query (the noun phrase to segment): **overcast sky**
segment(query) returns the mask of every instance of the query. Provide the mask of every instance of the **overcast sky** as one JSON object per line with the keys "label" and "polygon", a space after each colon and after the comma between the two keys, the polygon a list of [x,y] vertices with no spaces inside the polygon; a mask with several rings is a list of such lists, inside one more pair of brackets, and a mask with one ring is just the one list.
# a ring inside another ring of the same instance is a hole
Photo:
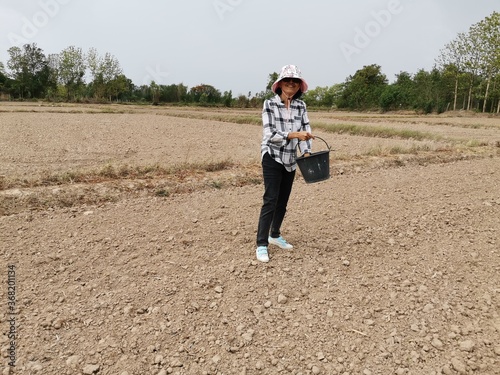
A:
{"label": "overcast sky", "polygon": [[117,58],[126,76],[137,85],[148,84],[153,80],[162,85],[182,83],[190,87],[203,83],[212,85],[221,91],[232,90],[233,96],[264,91],[269,73],[278,72],[284,64],[297,64],[311,88],[340,83],[365,65],[378,64],[391,82],[400,71],[415,73],[422,68],[430,71],[441,49],[456,36],[500,8],[500,0],[225,0],[0,0],[0,60],[6,65],[8,58],[7,50],[14,44],[35,43],[47,54],[58,53],[70,46],[80,47],[85,52],[94,46],[102,56],[107,51]]}

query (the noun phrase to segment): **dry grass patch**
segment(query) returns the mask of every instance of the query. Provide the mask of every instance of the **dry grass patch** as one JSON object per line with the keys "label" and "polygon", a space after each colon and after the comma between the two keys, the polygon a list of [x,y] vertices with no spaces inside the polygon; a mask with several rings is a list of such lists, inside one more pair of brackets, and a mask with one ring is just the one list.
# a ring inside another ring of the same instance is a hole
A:
{"label": "dry grass patch", "polygon": [[50,174],[42,178],[30,181],[24,180],[12,180],[7,183],[3,180],[3,187],[0,193],[0,216],[13,214],[28,210],[41,210],[52,208],[69,207],[87,205],[98,205],[109,202],[114,202],[128,197],[139,196],[153,196],[159,198],[167,198],[174,195],[209,189],[220,189],[261,183],[260,170],[257,165],[244,165],[238,166],[229,160],[224,160],[219,162],[183,164],[167,168],[158,165],[148,166],[119,166],[107,165],[98,170]]}
{"label": "dry grass patch", "polygon": [[386,147],[379,145],[368,150],[364,155],[371,156],[381,156],[394,155],[417,154],[420,152],[426,152],[435,151],[436,146],[428,144],[423,145],[412,145],[409,147],[398,146]]}
{"label": "dry grass patch", "polygon": [[[465,143],[470,147],[476,147],[487,146],[487,143],[476,140],[468,140],[466,141],[449,139],[437,134],[409,129],[399,129],[388,127],[344,123],[340,124],[331,124],[319,122],[314,122],[313,127],[327,132],[375,138],[396,139],[414,140],[419,141],[429,140],[437,142],[444,141],[451,142],[456,144]],[[185,118],[192,118],[211,121],[227,122],[240,124],[261,125],[262,121],[261,117],[247,114],[240,115],[232,113],[212,113],[190,112],[166,112],[160,114],[167,116]]]}
{"label": "dry grass patch", "polygon": [[87,184],[126,179],[151,179],[172,176],[181,178],[198,173],[209,172],[215,172],[232,168],[235,164],[229,160],[223,160],[221,161],[206,163],[185,163],[169,167],[164,167],[157,164],[144,166],[133,166],[127,165],[115,166],[111,164],[107,164],[99,169],[69,171],[57,173],[47,172],[38,178],[32,179],[9,179],[5,177],[0,179],[0,190],[19,188],[32,188],[42,186],[56,186],[68,184],[83,183]]}
{"label": "dry grass patch", "polygon": [[232,113],[212,113],[190,112],[166,112],[162,113],[156,113],[159,115],[182,118],[196,119],[212,121],[225,122],[240,124],[258,125],[262,125],[262,120],[261,116],[257,116],[245,114],[240,115]]}
{"label": "dry grass patch", "polygon": [[321,129],[328,132],[343,134],[347,134],[355,136],[361,136],[377,138],[385,138],[408,139],[421,141],[424,140],[429,140],[438,141],[443,140],[441,136],[435,134],[413,130],[405,129],[397,129],[386,127],[357,125],[353,124],[337,124],[315,123],[315,129]]}

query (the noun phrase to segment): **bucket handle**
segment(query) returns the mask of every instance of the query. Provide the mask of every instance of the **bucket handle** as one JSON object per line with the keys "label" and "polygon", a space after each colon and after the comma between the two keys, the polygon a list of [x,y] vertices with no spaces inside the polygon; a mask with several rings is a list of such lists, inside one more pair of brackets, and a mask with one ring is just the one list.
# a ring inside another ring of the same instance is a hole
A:
{"label": "bucket handle", "polygon": [[322,140],[326,145],[329,151],[331,151],[331,146],[329,146],[327,142],[322,138],[318,136],[315,136],[314,139],[317,139],[315,138]]}
{"label": "bucket handle", "polygon": [[[327,142],[322,138],[318,136],[315,136],[314,140],[315,139],[319,139],[323,141],[326,145],[328,149],[328,151],[331,151],[331,146],[329,146]],[[304,154],[303,154],[299,157],[304,157]],[[312,152],[311,153],[312,155]]]}

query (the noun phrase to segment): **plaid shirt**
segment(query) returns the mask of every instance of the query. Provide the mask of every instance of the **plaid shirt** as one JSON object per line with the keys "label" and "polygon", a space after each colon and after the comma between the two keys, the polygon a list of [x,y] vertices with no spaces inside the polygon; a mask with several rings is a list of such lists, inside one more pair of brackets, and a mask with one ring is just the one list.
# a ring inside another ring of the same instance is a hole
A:
{"label": "plaid shirt", "polygon": [[263,139],[261,145],[261,153],[263,157],[266,152],[274,159],[281,164],[290,172],[296,170],[296,149],[298,144],[301,153],[311,152],[312,144],[311,140],[299,142],[296,138],[289,140],[287,138],[289,133],[303,131],[311,132],[311,128],[309,122],[305,103],[301,100],[296,99],[292,100],[289,109],[287,109],[278,94],[271,99],[265,100],[262,113],[263,127]]}

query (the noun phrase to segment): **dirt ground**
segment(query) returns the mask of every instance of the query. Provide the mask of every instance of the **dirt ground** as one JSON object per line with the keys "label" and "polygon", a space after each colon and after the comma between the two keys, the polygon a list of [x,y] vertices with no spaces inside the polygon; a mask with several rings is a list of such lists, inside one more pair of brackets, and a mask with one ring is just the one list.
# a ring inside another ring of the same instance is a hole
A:
{"label": "dirt ground", "polygon": [[[4,282],[0,292],[0,343],[3,374],[97,374],[101,375],[232,374],[432,375],[443,374],[500,374],[500,118],[466,114],[436,116],[360,114],[310,111],[311,122],[360,124],[420,130],[444,137],[422,141],[357,136],[314,131],[332,146],[330,180],[307,185],[298,173],[282,233],[295,248],[289,252],[270,246],[270,263],[264,264],[255,260],[255,236],[263,189],[259,165],[260,126],[202,119],[201,114],[260,115],[258,110],[226,111],[155,107],[70,106],[0,103],[0,275]],[[203,164],[228,162],[226,169],[157,176],[55,184],[38,183],[45,177],[76,171],[91,171],[105,167]],[[401,150],[424,145],[417,153],[383,152],[398,146]],[[8,286],[15,286],[15,311],[10,311],[11,301]],[[7,365],[13,354],[16,366]]]}

